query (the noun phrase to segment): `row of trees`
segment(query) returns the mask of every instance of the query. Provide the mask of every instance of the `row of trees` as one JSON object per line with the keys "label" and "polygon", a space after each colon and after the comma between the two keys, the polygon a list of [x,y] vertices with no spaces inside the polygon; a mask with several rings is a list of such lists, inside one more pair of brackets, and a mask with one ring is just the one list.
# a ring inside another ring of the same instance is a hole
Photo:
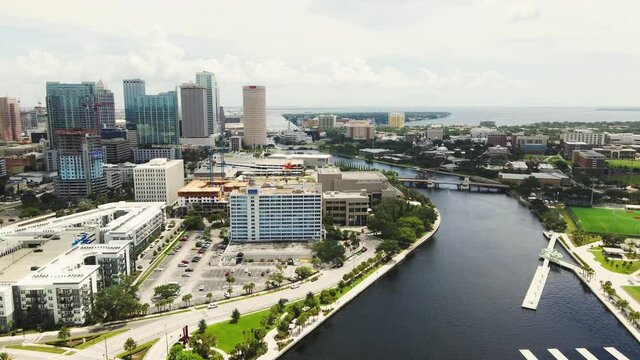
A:
{"label": "row of trees", "polygon": [[402,199],[391,199],[385,198],[373,207],[373,214],[368,217],[368,228],[373,232],[378,234],[383,240],[395,241],[400,248],[406,248],[416,241],[417,238],[427,231],[431,230],[434,222],[437,218],[437,214],[432,205],[413,205]]}

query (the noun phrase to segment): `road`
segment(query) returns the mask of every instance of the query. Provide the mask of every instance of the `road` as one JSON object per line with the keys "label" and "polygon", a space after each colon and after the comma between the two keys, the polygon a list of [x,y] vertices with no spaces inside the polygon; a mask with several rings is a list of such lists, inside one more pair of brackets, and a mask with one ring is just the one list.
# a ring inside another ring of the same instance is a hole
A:
{"label": "road", "polygon": [[[198,322],[202,319],[211,324],[230,319],[231,312],[236,308],[243,314],[268,308],[275,304],[283,297],[291,300],[304,298],[308,292],[317,293],[324,289],[336,286],[345,274],[351,271],[355,265],[372,257],[378,240],[365,234],[362,244],[370,250],[354,257],[339,269],[325,269],[317,281],[303,283],[300,287],[293,289],[286,287],[279,291],[258,296],[240,299],[229,303],[220,304],[218,308],[210,310],[204,309],[197,310],[193,308],[186,312],[150,319],[135,321],[126,325],[130,330],[107,339],[106,344],[108,351],[109,359],[113,359],[118,354],[123,351],[123,345],[126,339],[131,337],[139,344],[158,338],[162,339],[147,352],[146,359],[162,359],[166,357],[167,345],[171,345],[179,339],[183,326],[188,325],[190,329],[195,329]],[[105,341],[83,350],[79,350],[71,356],[47,354],[45,356],[38,353],[32,358],[45,359],[74,359],[91,360],[104,358],[105,348]],[[20,344],[26,341],[31,343],[40,336],[44,339],[56,337],[57,332],[49,332],[42,334],[28,334],[24,340],[22,336],[0,338],[0,345],[15,344]],[[72,328],[72,336],[78,335],[91,330],[96,331],[96,327]],[[27,351],[20,351],[22,360],[22,354],[31,353]],[[10,351],[15,354],[14,350]]]}

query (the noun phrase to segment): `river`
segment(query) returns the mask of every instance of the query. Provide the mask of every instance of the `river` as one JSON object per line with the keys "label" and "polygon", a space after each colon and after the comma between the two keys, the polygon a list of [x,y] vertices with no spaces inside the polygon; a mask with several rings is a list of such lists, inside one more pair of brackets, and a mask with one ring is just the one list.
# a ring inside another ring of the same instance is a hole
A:
{"label": "river", "polygon": [[[640,359],[640,346],[619,322],[572,272],[553,266],[537,311],[521,309],[521,304],[537,265],[539,250],[548,244],[542,233],[543,227],[528,210],[513,199],[502,194],[464,193],[456,190],[421,190],[435,203],[442,215],[442,225],[433,239],[419,248],[403,262],[280,358],[288,360],[303,359],[524,359],[517,349],[529,349],[540,359],[554,359],[546,349],[557,348],[570,359],[582,359],[575,349],[583,346],[600,359],[614,359],[602,348],[613,346],[631,359]],[[392,169],[407,177],[415,177],[415,171],[388,165],[334,157],[334,161],[348,161],[381,169]]]}

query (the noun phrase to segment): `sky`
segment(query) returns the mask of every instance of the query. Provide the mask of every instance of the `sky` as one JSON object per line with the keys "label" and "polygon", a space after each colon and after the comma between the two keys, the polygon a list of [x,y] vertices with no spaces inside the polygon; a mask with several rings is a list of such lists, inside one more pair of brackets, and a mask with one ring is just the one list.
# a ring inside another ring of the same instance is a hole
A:
{"label": "sky", "polygon": [[221,104],[232,108],[241,104],[241,85],[266,85],[268,106],[325,107],[348,106],[422,107],[465,106],[640,106],[638,87],[640,83],[640,28],[637,19],[640,7],[638,0],[481,0],[255,0],[188,0],[68,1],[0,0],[0,96],[17,97],[25,108],[45,99],[45,81],[76,82],[101,80],[116,94],[116,108],[123,108],[122,78],[141,78],[146,81],[148,94],[172,90],[179,84],[195,80],[195,72],[205,70],[215,72],[219,84]]}

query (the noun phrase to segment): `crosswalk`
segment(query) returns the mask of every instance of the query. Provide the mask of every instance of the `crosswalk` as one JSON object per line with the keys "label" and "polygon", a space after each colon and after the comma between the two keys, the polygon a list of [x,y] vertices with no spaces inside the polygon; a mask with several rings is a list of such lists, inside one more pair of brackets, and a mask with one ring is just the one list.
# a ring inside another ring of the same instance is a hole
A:
{"label": "crosswalk", "polygon": [[[559,349],[554,348],[546,350],[550,353],[553,358],[557,360],[561,360],[578,359],[573,351],[569,352],[565,351],[566,355],[562,353]],[[630,360],[629,358],[613,347],[603,347],[607,354],[606,360],[613,359],[620,360]],[[582,356],[585,360],[605,360],[604,358],[599,358],[591,352],[585,348],[576,348],[575,351]],[[540,360],[531,350],[527,349],[520,349],[519,351],[523,357],[527,360]]]}

